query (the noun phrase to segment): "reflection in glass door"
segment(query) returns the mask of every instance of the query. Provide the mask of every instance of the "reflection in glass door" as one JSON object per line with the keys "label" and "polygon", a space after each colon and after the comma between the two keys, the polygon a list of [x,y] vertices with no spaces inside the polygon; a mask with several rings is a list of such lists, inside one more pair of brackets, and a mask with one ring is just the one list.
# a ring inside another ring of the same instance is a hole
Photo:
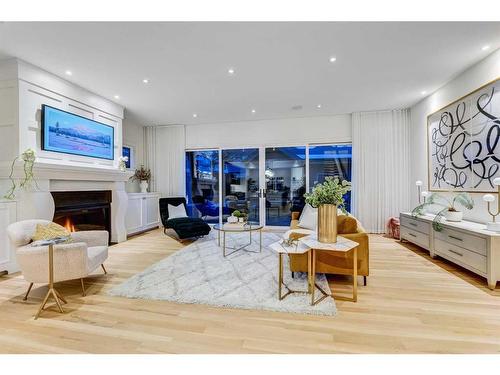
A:
{"label": "reflection in glass door", "polygon": [[188,216],[193,217],[200,217],[208,223],[219,223],[219,150],[201,150],[199,151],[186,151],[186,189],[187,211]]}
{"label": "reflection in glass door", "polygon": [[249,221],[255,222],[259,222],[259,149],[234,149],[222,150],[223,175],[222,180],[222,188],[223,210],[225,214],[230,214],[236,210],[247,213]]}
{"label": "reflection in glass door", "polygon": [[291,219],[291,212],[301,210],[304,205],[304,200],[303,196],[306,191],[305,165],[306,163],[306,146],[299,147],[277,147],[265,149],[265,169],[264,173],[265,179],[264,191],[265,223],[269,226],[289,226]]}

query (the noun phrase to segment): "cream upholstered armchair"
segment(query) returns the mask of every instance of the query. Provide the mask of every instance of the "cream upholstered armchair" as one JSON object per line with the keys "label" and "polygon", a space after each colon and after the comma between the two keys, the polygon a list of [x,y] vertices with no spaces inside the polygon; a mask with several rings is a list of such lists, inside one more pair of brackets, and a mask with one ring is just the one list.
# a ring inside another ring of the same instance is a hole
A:
{"label": "cream upholstered armchair", "polygon": [[[85,296],[84,278],[101,266],[104,272],[107,273],[103,263],[108,257],[108,241],[109,235],[107,231],[81,231],[71,233],[72,243],[54,245],[54,282],[76,279],[80,279],[81,281],[83,295]],[[24,279],[30,283],[28,290],[24,298],[26,300],[34,283],[48,283],[49,278],[48,263],[48,246],[31,246],[32,238],[36,230],[37,224],[47,225],[51,222],[46,220],[26,220],[11,224],[6,228],[9,238],[16,251],[16,257]]]}

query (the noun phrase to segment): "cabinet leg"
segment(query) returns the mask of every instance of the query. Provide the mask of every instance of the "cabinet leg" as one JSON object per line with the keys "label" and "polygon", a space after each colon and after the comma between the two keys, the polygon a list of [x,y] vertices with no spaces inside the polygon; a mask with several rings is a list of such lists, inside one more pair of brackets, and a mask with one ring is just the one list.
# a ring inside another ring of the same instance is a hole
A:
{"label": "cabinet leg", "polygon": [[490,289],[491,290],[495,290],[497,281],[496,279],[492,279],[488,278],[487,281],[489,290]]}
{"label": "cabinet leg", "polygon": [[367,276],[363,276],[364,287],[365,286],[367,285]]}

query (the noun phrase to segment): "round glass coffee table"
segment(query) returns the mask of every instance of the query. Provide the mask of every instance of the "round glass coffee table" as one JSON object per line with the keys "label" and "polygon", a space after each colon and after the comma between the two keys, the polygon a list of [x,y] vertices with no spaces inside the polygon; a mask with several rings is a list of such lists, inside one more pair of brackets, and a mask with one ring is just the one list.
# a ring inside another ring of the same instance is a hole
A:
{"label": "round glass coffee table", "polygon": [[[218,246],[221,247],[221,232],[222,234],[222,240],[223,256],[225,257],[234,253],[238,251],[243,250],[249,252],[257,252],[247,249],[248,246],[252,244],[252,232],[259,232],[259,252],[263,251],[262,250],[262,232],[263,226],[257,223],[248,222],[244,224],[240,223],[231,224],[227,223],[223,224],[216,224],[213,228],[218,231]],[[249,232],[249,242],[239,247],[232,247],[226,246],[226,233],[241,233],[244,232]],[[227,254],[226,253],[226,249],[234,250]]]}

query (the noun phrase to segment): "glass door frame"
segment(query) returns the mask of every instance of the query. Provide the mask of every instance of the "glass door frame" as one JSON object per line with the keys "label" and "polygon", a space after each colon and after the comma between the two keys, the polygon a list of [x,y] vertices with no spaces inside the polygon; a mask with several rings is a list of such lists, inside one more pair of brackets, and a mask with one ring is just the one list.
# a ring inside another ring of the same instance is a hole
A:
{"label": "glass door frame", "polygon": [[342,142],[301,143],[277,144],[257,146],[253,145],[243,146],[217,147],[205,148],[193,148],[185,149],[184,152],[197,151],[218,151],[219,175],[219,224],[223,223],[223,168],[222,151],[225,150],[234,150],[255,149],[259,149],[259,193],[260,197],[259,204],[259,220],[261,225],[268,229],[274,229],[281,230],[287,227],[285,226],[274,226],[266,225],[266,213],[265,200],[263,196],[263,192],[266,188],[265,172],[266,166],[266,160],[265,156],[266,152],[266,148],[297,147],[305,147],[305,174],[306,192],[310,192],[309,159],[309,150],[310,146],[350,145],[353,143],[344,141]]}

